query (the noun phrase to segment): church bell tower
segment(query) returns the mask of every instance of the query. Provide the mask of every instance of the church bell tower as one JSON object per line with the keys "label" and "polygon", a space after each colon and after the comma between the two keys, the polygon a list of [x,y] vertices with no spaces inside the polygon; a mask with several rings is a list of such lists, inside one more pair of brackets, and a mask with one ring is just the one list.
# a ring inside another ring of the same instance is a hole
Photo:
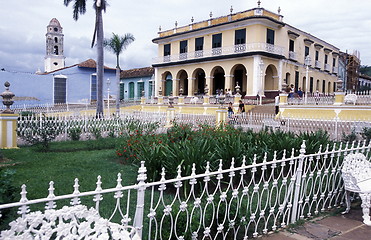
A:
{"label": "church bell tower", "polygon": [[53,18],[49,23],[47,27],[46,40],[46,45],[45,68],[45,72],[48,72],[56,70],[65,67],[65,59],[63,49],[63,38],[64,36],[62,32],[62,28],[59,22],[56,18]]}

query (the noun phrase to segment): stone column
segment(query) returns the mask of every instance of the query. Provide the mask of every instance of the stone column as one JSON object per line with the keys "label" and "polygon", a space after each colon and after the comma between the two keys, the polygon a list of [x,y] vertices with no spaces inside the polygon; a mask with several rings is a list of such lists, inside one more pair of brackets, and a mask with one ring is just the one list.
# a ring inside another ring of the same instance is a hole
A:
{"label": "stone column", "polygon": [[171,107],[169,107],[168,109],[167,107],[166,123],[165,127],[172,127],[173,125],[173,121],[175,118],[175,108]]}
{"label": "stone column", "polygon": [[[225,77],[225,89],[228,89],[226,90],[231,89],[233,92],[234,87],[232,83],[233,79],[234,76],[232,75],[227,75],[223,76]],[[225,91],[223,88],[223,92]]]}
{"label": "stone column", "polygon": [[188,96],[193,96],[194,94],[194,88],[195,82],[195,78],[188,78]]}
{"label": "stone column", "polygon": [[4,87],[5,85],[5,91],[0,95],[3,99],[3,103],[6,107],[6,109],[1,112],[0,115],[0,148],[3,149],[13,148],[17,148],[17,126],[18,114],[14,114],[14,112],[10,108],[14,101],[12,99],[15,95],[10,91],[9,90],[10,83],[9,82],[5,82]]}
{"label": "stone column", "polygon": [[286,105],[288,104],[287,99],[288,101],[288,94],[286,93],[281,93],[279,94],[280,100],[280,104],[279,102],[280,107],[282,105]]}
{"label": "stone column", "polygon": [[206,85],[208,86],[209,92],[208,90],[210,96],[211,95],[213,94],[214,87],[212,83],[212,79],[215,77],[209,76],[211,77],[206,77],[205,75]]}
{"label": "stone column", "polygon": [[345,93],[346,92],[335,92],[335,100],[334,105],[342,105],[344,103]]}
{"label": "stone column", "polygon": [[175,96],[179,96],[179,86],[178,88],[180,81],[180,79],[173,79],[173,83],[172,88],[173,86],[173,92],[172,90],[173,94],[171,95]]}
{"label": "stone column", "polygon": [[220,109],[216,110],[216,126],[220,127],[224,127],[222,126],[226,123],[227,115],[227,111],[224,107],[224,109]]}

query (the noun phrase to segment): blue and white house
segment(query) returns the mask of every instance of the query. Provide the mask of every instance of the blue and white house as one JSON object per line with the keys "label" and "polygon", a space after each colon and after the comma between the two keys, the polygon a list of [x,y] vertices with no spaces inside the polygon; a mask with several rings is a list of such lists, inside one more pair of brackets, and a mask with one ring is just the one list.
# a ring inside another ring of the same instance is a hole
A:
{"label": "blue and white house", "polygon": [[145,67],[143,68],[139,68],[121,71],[120,90],[120,100],[136,100],[141,99],[139,98],[143,96],[148,99],[154,97],[154,80],[155,82],[154,73],[154,67]]}
{"label": "blue and white house", "polygon": [[[65,57],[63,51],[63,33],[62,28],[58,20],[53,18],[47,27],[46,40],[46,54],[44,62],[45,66],[44,73],[39,70],[35,73],[24,72],[20,70],[16,71],[4,69],[0,69],[0,84],[2,85],[7,81],[11,84],[10,89],[16,95],[14,104],[53,104],[82,103],[86,104],[95,102],[97,98],[96,63],[93,59],[89,59],[83,62],[69,66],[65,66]],[[117,87],[115,73],[115,68],[104,67],[104,86],[103,93],[105,102],[109,98],[112,100],[116,98],[116,93]]]}

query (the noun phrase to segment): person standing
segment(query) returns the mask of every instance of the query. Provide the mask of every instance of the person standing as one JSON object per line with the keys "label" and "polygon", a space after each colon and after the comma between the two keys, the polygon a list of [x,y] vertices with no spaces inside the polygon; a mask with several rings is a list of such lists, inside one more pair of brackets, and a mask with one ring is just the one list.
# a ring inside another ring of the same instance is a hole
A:
{"label": "person standing", "polygon": [[275,98],[275,114],[277,115],[279,112],[279,108],[280,98],[278,94]]}
{"label": "person standing", "polygon": [[232,102],[230,102],[228,106],[228,117],[231,118],[232,117],[234,113],[232,105]]}
{"label": "person standing", "polygon": [[241,101],[243,100],[239,100],[239,102],[238,113],[242,114],[245,113],[245,107],[243,102]]}

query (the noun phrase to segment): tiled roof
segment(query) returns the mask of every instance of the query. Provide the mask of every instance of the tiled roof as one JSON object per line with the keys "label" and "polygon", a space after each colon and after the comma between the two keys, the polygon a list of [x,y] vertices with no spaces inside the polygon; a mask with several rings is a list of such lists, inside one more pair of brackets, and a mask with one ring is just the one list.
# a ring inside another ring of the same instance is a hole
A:
{"label": "tiled roof", "polygon": [[139,77],[152,76],[154,73],[154,68],[152,67],[143,67],[145,68],[140,68],[125,70],[121,72],[120,78],[124,78]]}
{"label": "tiled roof", "polygon": [[[89,59],[85,61],[78,64],[76,64],[62,68],[58,69],[49,72],[37,73],[40,75],[47,75],[53,73],[70,68],[77,66],[79,67],[88,68],[96,68],[96,64],[95,60],[91,59]],[[112,70],[116,70],[115,68],[111,68],[104,66],[104,69]]]}
{"label": "tiled roof", "polygon": [[[92,59],[89,59],[85,61],[78,64],[78,67],[91,68],[96,68],[96,61]],[[111,68],[104,66],[105,69],[115,70],[115,68]]]}

